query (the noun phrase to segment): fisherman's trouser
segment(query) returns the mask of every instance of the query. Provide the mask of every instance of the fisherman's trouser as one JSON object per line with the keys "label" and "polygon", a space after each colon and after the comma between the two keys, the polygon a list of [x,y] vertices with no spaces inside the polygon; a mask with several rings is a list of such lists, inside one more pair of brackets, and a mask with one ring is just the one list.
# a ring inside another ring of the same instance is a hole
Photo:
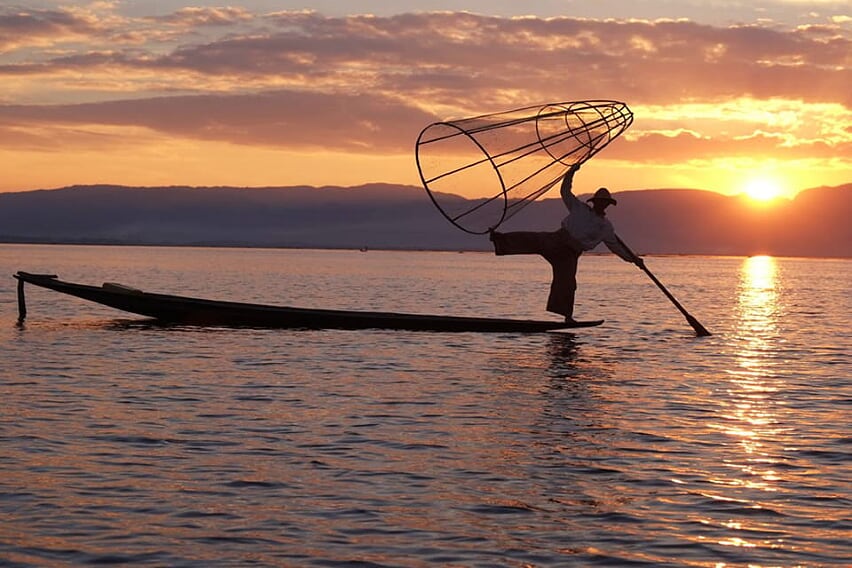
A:
{"label": "fisherman's trouser", "polygon": [[576,275],[578,259],[582,251],[582,245],[563,228],[553,232],[513,232],[503,233],[493,232],[491,237],[494,244],[496,255],[539,254],[549,262],[552,268],[552,279],[546,310],[569,318],[573,317],[573,310],[576,287]]}

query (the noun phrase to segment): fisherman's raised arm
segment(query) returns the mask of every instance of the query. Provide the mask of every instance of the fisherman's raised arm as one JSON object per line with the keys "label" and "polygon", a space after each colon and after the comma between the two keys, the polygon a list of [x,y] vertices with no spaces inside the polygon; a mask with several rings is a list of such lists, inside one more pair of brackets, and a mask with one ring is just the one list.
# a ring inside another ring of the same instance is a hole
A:
{"label": "fisherman's raised arm", "polygon": [[562,199],[568,209],[570,210],[578,203],[583,203],[572,193],[573,175],[579,170],[580,166],[579,164],[574,164],[569,169],[563,178],[560,190]]}

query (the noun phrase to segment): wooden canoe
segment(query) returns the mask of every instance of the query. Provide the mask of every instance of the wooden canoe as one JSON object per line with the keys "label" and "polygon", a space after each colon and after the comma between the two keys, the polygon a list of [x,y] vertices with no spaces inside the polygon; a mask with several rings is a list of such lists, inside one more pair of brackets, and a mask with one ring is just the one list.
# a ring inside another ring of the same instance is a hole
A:
{"label": "wooden canoe", "polygon": [[19,272],[13,276],[18,280],[19,317],[22,322],[26,317],[26,307],[23,288],[25,283],[52,290],[124,311],[153,318],[161,323],[212,326],[273,328],[331,329],[384,329],[453,332],[542,332],[551,330],[597,326],[604,320],[576,322],[571,325],[561,321],[546,321],[415,314],[384,312],[313,309],[214,300],[150,293],[118,284],[106,283],[100,287],[61,281],[54,275]]}

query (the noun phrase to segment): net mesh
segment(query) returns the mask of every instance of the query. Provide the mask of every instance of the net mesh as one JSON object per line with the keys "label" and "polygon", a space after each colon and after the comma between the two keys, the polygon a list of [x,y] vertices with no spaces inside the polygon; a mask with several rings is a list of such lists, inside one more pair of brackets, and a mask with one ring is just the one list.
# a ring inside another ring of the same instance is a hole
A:
{"label": "net mesh", "polygon": [[[614,101],[594,100],[555,103],[527,107],[469,118],[439,122],[429,125],[421,132],[416,145],[416,159],[422,182],[434,204],[449,221],[464,231],[475,234],[483,234],[497,227],[557,184],[572,165],[585,162],[605,147],[631,125],[634,116],[625,103]],[[486,195],[475,199],[465,199],[461,195]]]}

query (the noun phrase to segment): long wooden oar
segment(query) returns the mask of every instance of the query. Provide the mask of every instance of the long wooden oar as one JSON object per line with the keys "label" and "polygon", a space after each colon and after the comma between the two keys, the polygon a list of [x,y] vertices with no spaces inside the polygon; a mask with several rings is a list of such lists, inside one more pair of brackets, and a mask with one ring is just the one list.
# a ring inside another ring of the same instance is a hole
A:
{"label": "long wooden oar", "polygon": [[[712,335],[698,320],[686,311],[686,310],[678,301],[642,262],[639,266],[651,279],[655,283],[682,314],[695,331],[697,337],[703,337]],[[622,246],[631,253],[634,257],[639,258],[617,235],[616,238]]]}

